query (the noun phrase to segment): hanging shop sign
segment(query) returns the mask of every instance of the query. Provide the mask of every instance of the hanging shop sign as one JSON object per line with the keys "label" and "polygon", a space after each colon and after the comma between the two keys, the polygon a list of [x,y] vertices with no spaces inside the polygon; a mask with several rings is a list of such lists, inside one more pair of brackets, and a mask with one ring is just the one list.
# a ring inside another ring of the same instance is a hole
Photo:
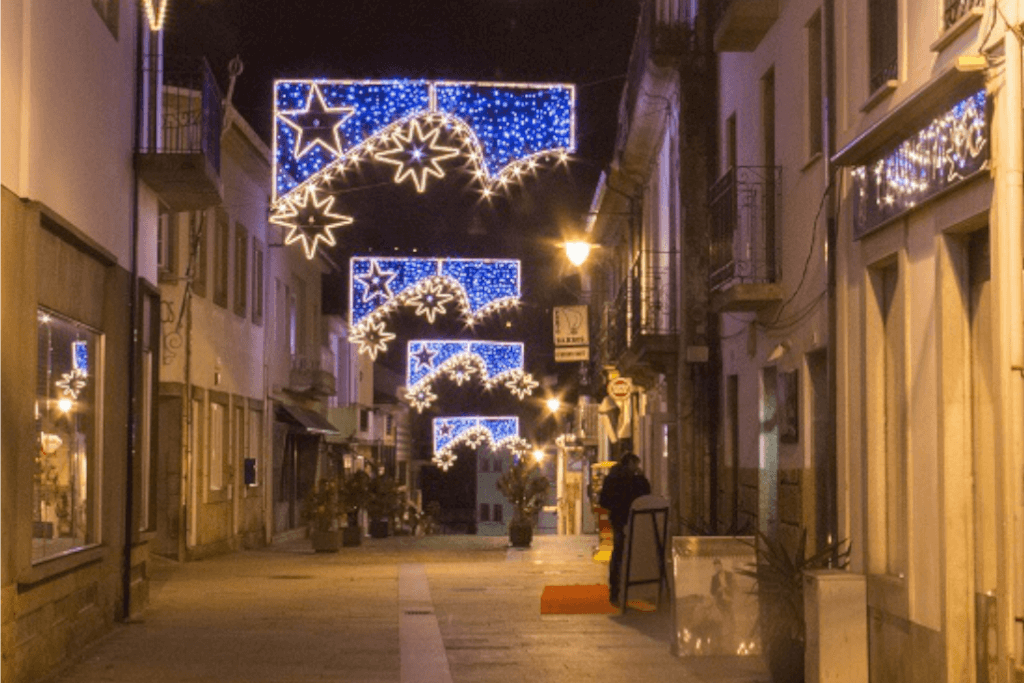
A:
{"label": "hanging shop sign", "polygon": [[572,306],[556,306],[553,310],[553,326],[555,346],[585,346],[589,344],[588,318],[587,305],[574,305]]}
{"label": "hanging shop sign", "polygon": [[554,358],[555,362],[585,362],[589,360],[589,346],[579,346],[577,347],[555,347]]}
{"label": "hanging shop sign", "polygon": [[626,401],[632,392],[632,379],[620,376],[609,381],[607,385],[607,394],[614,400],[619,402]]}
{"label": "hanging shop sign", "polygon": [[870,163],[853,169],[854,234],[857,239],[884,223],[987,168],[990,157],[989,131],[986,119],[986,90],[980,90],[937,116],[923,128],[884,152]]}

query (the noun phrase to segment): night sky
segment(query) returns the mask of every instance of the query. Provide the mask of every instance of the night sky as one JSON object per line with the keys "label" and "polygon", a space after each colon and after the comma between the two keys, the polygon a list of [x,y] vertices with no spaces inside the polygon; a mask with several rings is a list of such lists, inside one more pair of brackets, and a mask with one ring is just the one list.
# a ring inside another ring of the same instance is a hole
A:
{"label": "night sky", "polygon": [[[564,281],[565,265],[557,243],[582,225],[598,176],[610,160],[618,110],[639,4],[634,0],[170,0],[165,41],[167,54],[203,55],[209,62],[224,92],[228,89],[227,61],[239,54],[245,67],[234,88],[232,103],[268,144],[272,127],[272,88],[275,78],[403,78],[574,83],[577,88],[577,150],[568,167],[546,169],[505,196],[487,204],[466,189],[468,179],[452,172],[419,195],[409,184],[391,183],[392,166],[369,166],[343,193],[344,213],[355,218],[353,225],[335,233],[340,243],[330,254],[344,271],[325,282],[324,310],[343,314],[347,299],[347,260],[353,254],[385,253],[400,255],[517,258],[523,259],[523,305],[474,332],[478,337],[526,342],[527,368],[538,380],[555,374],[561,387],[573,376],[576,367],[552,362],[551,306],[575,302]],[[541,390],[523,405],[502,398],[500,394],[466,391],[464,386],[414,422],[418,442],[433,415],[478,412],[520,415],[525,438],[542,439],[554,428],[540,406]],[[395,321],[403,334],[382,361],[397,370],[404,368],[405,335],[472,336],[458,324],[426,329],[414,316]]]}

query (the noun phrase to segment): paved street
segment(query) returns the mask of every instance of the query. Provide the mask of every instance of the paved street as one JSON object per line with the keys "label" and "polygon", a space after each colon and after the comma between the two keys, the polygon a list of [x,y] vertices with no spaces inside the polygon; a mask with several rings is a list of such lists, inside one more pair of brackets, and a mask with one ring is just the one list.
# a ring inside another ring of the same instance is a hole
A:
{"label": "paved street", "polygon": [[294,541],[259,551],[241,552],[183,565],[158,559],[153,567],[151,606],[137,623],[120,627],[87,651],[81,660],[55,677],[52,683],[233,682],[472,683],[590,681],[633,683],[648,681],[736,682],[767,680],[767,676],[747,660],[731,658],[688,665],[670,653],[671,619],[667,604],[656,613],[629,612],[625,615],[540,615],[540,595],[545,585],[603,583],[607,566],[590,560],[596,537],[535,537],[533,548],[523,551],[508,549],[506,539],[469,536],[438,536],[422,538],[367,539],[363,546],[332,554],[313,554],[307,541]]}

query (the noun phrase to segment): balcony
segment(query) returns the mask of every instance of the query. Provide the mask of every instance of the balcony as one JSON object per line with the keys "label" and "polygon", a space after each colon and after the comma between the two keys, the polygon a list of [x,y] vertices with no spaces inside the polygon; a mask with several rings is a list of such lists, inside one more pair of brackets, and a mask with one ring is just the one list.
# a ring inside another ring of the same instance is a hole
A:
{"label": "balcony", "polygon": [[966,17],[971,16],[982,16],[985,4],[984,0],[944,0],[944,11],[943,15],[944,21],[943,29],[949,30]]}
{"label": "balcony", "polygon": [[144,126],[135,160],[140,179],[152,188],[172,212],[199,210],[219,204],[221,200],[220,159],[220,140],[223,117],[221,93],[205,60],[163,60],[158,56],[147,56],[145,60],[143,79],[146,84]]}
{"label": "balcony", "polygon": [[316,358],[296,355],[292,357],[287,392],[294,394],[300,394],[312,398],[323,398],[334,395],[336,391],[336,384],[334,372],[335,363],[333,353],[326,349],[322,349],[320,357]]}
{"label": "balcony", "polygon": [[629,172],[638,172],[649,165],[649,160],[660,142],[664,121],[663,111],[666,101],[678,100],[679,72],[684,69],[688,72],[693,71],[702,60],[696,59],[699,44],[693,26],[696,17],[692,15],[692,3],[688,0],[644,0],[640,5],[637,28],[627,69],[626,80],[620,103],[618,139],[616,145],[622,158],[618,162]]}
{"label": "balcony", "polygon": [[756,49],[779,15],[779,0],[720,0],[712,3],[713,19],[715,28],[714,41],[715,52],[750,52]]}
{"label": "balcony", "polygon": [[600,338],[600,356],[608,362],[617,365],[623,374],[637,374],[643,365],[659,372],[672,367],[677,353],[680,322],[677,318],[678,306],[674,306],[675,274],[679,271],[672,265],[676,255],[669,252],[642,252],[631,267],[629,274],[620,285],[615,300],[606,305]]}
{"label": "balcony", "polygon": [[775,237],[781,191],[781,168],[744,166],[732,169],[709,190],[709,206],[711,222],[710,269],[709,285],[712,291],[712,307],[719,311],[758,311],[782,301],[782,290],[778,282]]}

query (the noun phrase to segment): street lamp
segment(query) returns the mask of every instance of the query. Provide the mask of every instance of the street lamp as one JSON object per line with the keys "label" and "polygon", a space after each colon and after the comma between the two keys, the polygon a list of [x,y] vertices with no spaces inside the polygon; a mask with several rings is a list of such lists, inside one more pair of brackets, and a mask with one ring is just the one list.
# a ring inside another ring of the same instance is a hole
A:
{"label": "street lamp", "polygon": [[566,256],[569,261],[577,268],[581,266],[587,259],[590,253],[592,247],[590,243],[585,241],[569,241],[564,244]]}

